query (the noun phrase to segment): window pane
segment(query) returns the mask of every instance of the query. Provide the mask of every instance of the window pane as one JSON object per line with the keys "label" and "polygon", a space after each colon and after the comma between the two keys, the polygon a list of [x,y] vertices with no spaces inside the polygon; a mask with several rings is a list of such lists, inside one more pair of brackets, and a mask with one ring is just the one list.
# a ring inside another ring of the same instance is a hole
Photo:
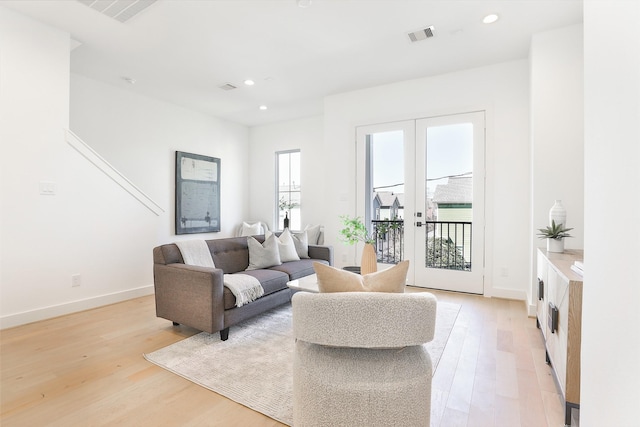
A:
{"label": "window pane", "polygon": [[471,123],[432,127],[427,129],[426,163],[427,187],[426,207],[428,224],[425,267],[448,269],[471,271],[471,237],[473,214],[473,127]]}
{"label": "window pane", "polygon": [[299,151],[276,152],[277,168],[278,173],[277,180],[277,228],[283,230],[285,218],[289,220],[289,228],[295,230],[301,229],[301,195],[300,162],[301,156]]}

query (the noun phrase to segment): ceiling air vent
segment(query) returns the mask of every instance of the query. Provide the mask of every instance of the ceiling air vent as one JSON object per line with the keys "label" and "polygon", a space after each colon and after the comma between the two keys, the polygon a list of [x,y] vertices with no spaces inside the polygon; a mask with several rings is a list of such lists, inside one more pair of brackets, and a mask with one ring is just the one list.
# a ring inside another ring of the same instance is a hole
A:
{"label": "ceiling air vent", "polygon": [[111,18],[123,23],[138,14],[158,0],[77,0],[81,3]]}
{"label": "ceiling air vent", "polygon": [[434,37],[434,28],[433,26],[429,26],[429,27],[422,29],[409,33],[408,32],[408,36],[411,41],[411,42],[415,42],[429,38]]}
{"label": "ceiling air vent", "polygon": [[229,83],[225,83],[224,85],[218,87],[221,89],[227,91],[232,90],[237,88],[237,87]]}

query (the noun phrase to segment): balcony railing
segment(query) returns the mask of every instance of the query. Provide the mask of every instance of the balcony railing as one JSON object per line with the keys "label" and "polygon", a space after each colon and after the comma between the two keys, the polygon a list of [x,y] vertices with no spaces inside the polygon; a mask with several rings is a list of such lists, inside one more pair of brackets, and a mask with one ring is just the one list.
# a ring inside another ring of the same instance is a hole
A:
{"label": "balcony railing", "polygon": [[[472,223],[457,221],[426,221],[426,260],[425,265],[430,268],[436,268],[467,271],[471,271],[471,253]],[[378,262],[396,264],[404,259],[404,220],[372,220],[373,232],[376,239],[375,244]]]}
{"label": "balcony railing", "polygon": [[471,254],[472,222],[450,221],[426,221],[425,224],[427,228],[426,249],[427,258],[426,261],[426,266],[432,268],[471,271]]}
{"label": "balcony railing", "polygon": [[376,239],[375,248],[376,246],[377,262],[384,263],[395,264],[403,260],[404,248],[404,220],[373,220],[372,222],[374,235]]}

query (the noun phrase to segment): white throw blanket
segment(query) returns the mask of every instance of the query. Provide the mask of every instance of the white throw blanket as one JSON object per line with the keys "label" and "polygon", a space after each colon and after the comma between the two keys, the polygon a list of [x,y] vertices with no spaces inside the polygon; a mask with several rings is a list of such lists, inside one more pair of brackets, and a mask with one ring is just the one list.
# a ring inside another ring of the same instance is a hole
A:
{"label": "white throw blanket", "polygon": [[187,240],[175,242],[182,255],[185,264],[189,265],[215,268],[215,266],[210,252],[208,246],[204,240]]}
{"label": "white throw blanket", "polygon": [[246,274],[237,273],[235,274],[224,274],[224,285],[233,293],[236,298],[236,306],[239,307],[257,299],[264,295],[264,289],[258,280],[254,277]]}
{"label": "white throw blanket", "polygon": [[[254,277],[249,275],[236,273],[238,274],[224,274],[224,286],[228,288],[234,295],[236,299],[236,306],[239,307],[257,299],[264,295],[264,289],[258,280]],[[187,240],[176,242],[186,265],[215,268],[213,260],[207,244],[204,240]]]}

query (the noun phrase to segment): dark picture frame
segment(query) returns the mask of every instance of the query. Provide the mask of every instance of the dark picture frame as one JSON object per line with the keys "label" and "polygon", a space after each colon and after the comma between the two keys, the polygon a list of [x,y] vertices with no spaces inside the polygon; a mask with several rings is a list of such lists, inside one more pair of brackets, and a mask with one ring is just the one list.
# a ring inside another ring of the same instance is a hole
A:
{"label": "dark picture frame", "polygon": [[197,154],[176,151],[175,186],[175,234],[182,234],[220,232],[220,173],[221,159]]}

